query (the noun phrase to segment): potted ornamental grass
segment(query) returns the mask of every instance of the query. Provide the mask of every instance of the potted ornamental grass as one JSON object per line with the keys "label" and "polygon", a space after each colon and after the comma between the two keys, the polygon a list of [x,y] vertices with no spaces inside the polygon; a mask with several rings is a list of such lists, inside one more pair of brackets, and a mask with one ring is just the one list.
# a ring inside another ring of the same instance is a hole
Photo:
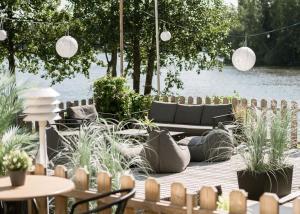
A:
{"label": "potted ornamental grass", "polygon": [[20,186],[24,185],[27,171],[27,169],[31,166],[32,162],[31,158],[28,156],[26,152],[18,150],[13,150],[8,153],[8,154],[4,156],[3,160],[3,164],[10,178],[12,186]]}
{"label": "potted ornamental grass", "polygon": [[241,170],[237,172],[239,188],[248,192],[248,198],[252,200],[259,200],[260,196],[265,192],[277,193],[278,197],[283,197],[291,193],[292,180],[293,174],[293,166],[287,162],[287,151],[290,145],[290,140],[289,136],[290,132],[290,114],[287,112],[270,113],[264,112],[259,112],[256,110],[249,110],[248,117],[243,129],[243,135],[244,141],[240,147],[239,152],[246,165],[246,169]]}

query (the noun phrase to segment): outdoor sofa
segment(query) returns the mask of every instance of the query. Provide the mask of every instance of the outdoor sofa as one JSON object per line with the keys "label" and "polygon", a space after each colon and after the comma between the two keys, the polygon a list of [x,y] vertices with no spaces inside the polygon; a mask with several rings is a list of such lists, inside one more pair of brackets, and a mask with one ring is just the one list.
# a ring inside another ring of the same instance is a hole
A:
{"label": "outdoor sofa", "polygon": [[149,119],[153,121],[157,127],[163,130],[174,131],[179,132],[183,132],[187,135],[194,136],[200,136],[206,134],[213,129],[218,126],[221,121],[225,126],[229,124],[233,124],[234,120],[233,108],[231,104],[221,104],[215,105],[211,104],[193,105],[189,105],[173,103],[162,102],[154,101],[149,112]]}

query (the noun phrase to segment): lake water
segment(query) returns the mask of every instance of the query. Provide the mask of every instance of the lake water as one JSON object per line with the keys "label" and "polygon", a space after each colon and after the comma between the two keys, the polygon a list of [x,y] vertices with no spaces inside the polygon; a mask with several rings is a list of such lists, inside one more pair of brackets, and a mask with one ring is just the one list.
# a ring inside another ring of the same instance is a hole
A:
{"label": "lake water", "polygon": [[[213,96],[229,96],[234,94],[234,91],[238,92],[241,97],[262,99],[263,98],[269,100],[273,99],[280,100],[285,99],[289,101],[295,101],[300,102],[300,69],[285,69],[255,68],[253,71],[243,72],[238,71],[232,67],[224,67],[222,72],[215,70],[207,71],[203,71],[199,74],[193,71],[181,72],[181,78],[184,84],[184,90],[176,90],[172,91],[177,95],[198,97]],[[72,79],[66,79],[61,83],[53,86],[61,95],[60,99],[64,101],[69,100],[78,100],[88,98],[92,96],[92,91],[91,86],[94,80],[105,75],[105,68],[103,68],[93,65],[90,70],[90,77],[86,78],[82,75],[78,75]],[[44,86],[50,86],[50,81],[42,79],[38,76],[30,74],[18,73],[17,76],[18,83],[25,80],[35,85]],[[162,70],[162,85],[166,71]],[[144,77],[142,77],[142,86],[144,82]],[[156,77],[154,77],[154,82],[156,81]]]}

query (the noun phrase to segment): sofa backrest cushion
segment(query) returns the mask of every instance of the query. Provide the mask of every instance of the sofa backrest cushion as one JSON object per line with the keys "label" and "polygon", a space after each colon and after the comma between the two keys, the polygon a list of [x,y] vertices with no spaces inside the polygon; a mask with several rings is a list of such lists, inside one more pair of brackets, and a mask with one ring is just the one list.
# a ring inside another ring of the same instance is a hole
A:
{"label": "sofa backrest cushion", "polygon": [[154,101],[151,106],[150,112],[149,115],[149,119],[153,120],[154,122],[167,123],[174,123],[175,113],[176,113],[177,105],[176,103],[170,103]]}
{"label": "sofa backrest cushion", "polygon": [[97,111],[95,107],[95,105],[86,105],[82,106],[78,106],[70,107],[68,110],[68,114],[69,118],[73,119],[74,118],[80,119],[95,120],[97,119]]}
{"label": "sofa backrest cushion", "polygon": [[187,167],[190,162],[190,152],[186,146],[179,146],[170,135],[168,131],[153,131],[149,133],[149,138],[147,143],[142,153],[142,155],[148,162],[154,173],[178,173],[183,171]]}
{"label": "sofa backrest cushion", "polygon": [[[204,107],[201,119],[201,125],[208,126],[213,126],[213,119],[211,118],[218,116],[227,114],[231,114],[232,112],[232,105],[230,104],[219,104],[217,105],[204,105]],[[218,120],[221,122],[223,121]],[[223,119],[226,120],[226,118]]]}
{"label": "sofa backrest cushion", "polygon": [[196,125],[200,125],[202,113],[203,111],[203,105],[186,105],[178,104],[175,116],[175,121],[173,121],[177,124],[183,124]]}

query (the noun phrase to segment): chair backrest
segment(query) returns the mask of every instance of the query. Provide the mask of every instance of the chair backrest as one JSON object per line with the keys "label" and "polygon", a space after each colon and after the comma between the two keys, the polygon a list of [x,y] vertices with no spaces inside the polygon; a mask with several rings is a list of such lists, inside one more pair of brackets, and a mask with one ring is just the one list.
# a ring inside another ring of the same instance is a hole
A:
{"label": "chair backrest", "polygon": [[134,197],[135,193],[135,189],[121,189],[123,190],[118,190],[101,194],[98,195],[84,200],[79,201],[73,204],[70,214],[74,214],[74,213],[76,209],[79,205],[88,203],[90,202],[99,200],[116,194],[121,193],[122,195],[114,201],[110,203],[104,205],[98,206],[97,207],[87,211],[79,213],[81,214],[85,214],[100,213],[98,212],[114,207],[112,206],[117,206],[116,212],[114,213],[119,214],[123,214],[127,204],[128,200]]}

